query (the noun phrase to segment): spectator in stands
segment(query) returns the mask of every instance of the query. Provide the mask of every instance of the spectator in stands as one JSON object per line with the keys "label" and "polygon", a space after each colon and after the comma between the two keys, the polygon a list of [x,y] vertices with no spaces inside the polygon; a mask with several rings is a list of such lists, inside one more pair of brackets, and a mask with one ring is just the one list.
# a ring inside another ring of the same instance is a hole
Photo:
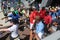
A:
{"label": "spectator in stands", "polygon": [[60,16],[57,16],[59,17],[55,20],[57,23],[57,30],[60,30]]}
{"label": "spectator in stands", "polygon": [[40,18],[44,19],[46,12],[45,6],[44,8],[43,6],[39,13],[40,17]]}
{"label": "spectator in stands", "polygon": [[23,14],[21,15],[26,17],[27,13],[27,11],[25,7],[24,7],[20,13]]}
{"label": "spectator in stands", "polygon": [[15,14],[14,10],[11,15],[7,16],[10,17],[13,19],[19,20],[17,19],[21,17],[17,14]]}
{"label": "spectator in stands", "polygon": [[50,33],[52,33],[56,32],[58,25],[58,24],[55,20],[52,25],[49,29]]}
{"label": "spectator in stands", "polygon": [[57,10],[58,16],[60,16],[60,9]]}
{"label": "spectator in stands", "polygon": [[4,31],[7,32],[11,32],[10,39],[11,40],[21,40],[19,39],[18,30],[18,21],[15,20],[15,19],[11,19],[13,20],[10,20],[10,23],[11,27],[10,28],[0,29],[0,32]]}
{"label": "spectator in stands", "polygon": [[[35,24],[34,23],[35,21],[35,17],[39,14],[38,13],[34,7],[33,8],[30,15],[30,24]],[[33,28],[31,27],[30,27],[31,29]],[[30,26],[31,26],[32,25],[30,25]]]}
{"label": "spectator in stands", "polygon": [[[35,21],[35,18],[37,15],[38,14],[36,9],[33,5],[30,15],[30,28],[31,30],[33,26]],[[32,29],[30,32],[30,40],[32,40]]]}
{"label": "spectator in stands", "polygon": [[49,14],[49,11],[46,11],[46,16],[45,14],[44,20],[45,28],[44,29],[45,33],[49,34],[49,31],[48,30],[51,26],[52,18]]}
{"label": "spectator in stands", "polygon": [[8,10],[10,10],[11,6],[10,7],[11,4],[7,2],[8,3],[7,8],[8,6]]}
{"label": "spectator in stands", "polygon": [[2,5],[2,9],[4,14],[4,17],[7,12],[7,2],[5,1],[3,1]]}
{"label": "spectator in stands", "polygon": [[55,20],[56,19],[58,15],[57,10],[57,8],[53,7],[50,9],[50,14],[52,18],[52,20]]}
{"label": "spectator in stands", "polygon": [[55,31],[60,30],[60,17],[58,15],[58,18],[52,21],[52,28],[51,26],[49,30],[52,32],[57,32]]}
{"label": "spectator in stands", "polygon": [[2,21],[4,18],[6,22],[11,19],[15,19],[15,20],[19,21],[20,16],[18,15],[20,14],[15,14],[14,10],[13,12],[11,12],[9,11],[8,15],[3,18],[2,17]]}
{"label": "spectator in stands", "polygon": [[14,10],[15,14],[17,14],[22,17],[23,15],[22,9],[20,8],[16,8],[18,9]]}
{"label": "spectator in stands", "polygon": [[41,40],[44,33],[44,23],[43,23],[41,18],[38,16],[36,16],[35,24],[33,25],[36,25],[36,32],[35,30],[36,35],[35,36],[37,40]]}

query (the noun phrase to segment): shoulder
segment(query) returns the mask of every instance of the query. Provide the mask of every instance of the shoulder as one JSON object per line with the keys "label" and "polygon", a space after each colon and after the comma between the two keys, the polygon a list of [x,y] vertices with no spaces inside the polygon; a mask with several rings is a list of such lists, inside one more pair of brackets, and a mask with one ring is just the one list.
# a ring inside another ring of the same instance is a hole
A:
{"label": "shoulder", "polygon": [[48,16],[48,18],[52,16],[48,15],[47,18]]}
{"label": "shoulder", "polygon": [[18,26],[19,25],[15,25],[11,26],[11,28],[14,28]]}
{"label": "shoulder", "polygon": [[18,25],[14,25],[10,28],[13,29],[19,28],[18,27]]}

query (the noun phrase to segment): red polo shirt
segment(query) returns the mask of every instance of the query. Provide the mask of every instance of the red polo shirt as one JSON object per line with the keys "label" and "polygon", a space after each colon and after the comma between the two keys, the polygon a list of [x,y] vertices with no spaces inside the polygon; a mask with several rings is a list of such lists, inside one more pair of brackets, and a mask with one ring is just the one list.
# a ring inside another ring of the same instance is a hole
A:
{"label": "red polo shirt", "polygon": [[41,16],[39,17],[43,19],[45,17],[46,11],[46,10],[40,10],[39,15]]}
{"label": "red polo shirt", "polygon": [[34,24],[35,17],[39,14],[38,13],[37,11],[33,11],[32,13],[31,11],[30,18],[30,23]]}
{"label": "red polo shirt", "polygon": [[50,15],[48,15],[44,17],[44,23],[47,24],[51,23],[52,21],[52,19]]}

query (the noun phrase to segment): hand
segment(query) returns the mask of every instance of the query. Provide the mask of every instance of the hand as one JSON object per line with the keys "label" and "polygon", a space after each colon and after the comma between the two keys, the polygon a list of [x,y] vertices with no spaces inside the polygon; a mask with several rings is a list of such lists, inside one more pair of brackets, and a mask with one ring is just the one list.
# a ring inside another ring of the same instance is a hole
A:
{"label": "hand", "polygon": [[35,22],[35,20],[32,21]]}

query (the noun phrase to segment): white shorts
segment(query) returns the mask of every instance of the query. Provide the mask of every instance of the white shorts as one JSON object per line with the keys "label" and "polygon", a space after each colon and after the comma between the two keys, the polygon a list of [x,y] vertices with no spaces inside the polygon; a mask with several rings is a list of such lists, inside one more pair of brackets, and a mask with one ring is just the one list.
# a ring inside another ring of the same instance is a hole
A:
{"label": "white shorts", "polygon": [[30,29],[32,29],[33,25],[34,24],[30,23]]}
{"label": "white shorts", "polygon": [[38,35],[39,38],[42,39],[43,33],[41,32],[39,32]]}

